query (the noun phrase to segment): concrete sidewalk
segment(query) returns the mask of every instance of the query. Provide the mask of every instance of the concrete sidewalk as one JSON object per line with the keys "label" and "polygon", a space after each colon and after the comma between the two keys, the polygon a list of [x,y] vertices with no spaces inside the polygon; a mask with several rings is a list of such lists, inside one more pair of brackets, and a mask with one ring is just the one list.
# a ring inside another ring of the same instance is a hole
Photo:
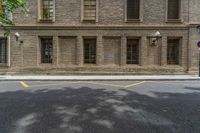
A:
{"label": "concrete sidewalk", "polygon": [[185,80],[200,80],[200,77],[196,76],[198,75],[145,75],[133,76],[127,75],[129,76],[124,75],[110,76],[73,76],[45,76],[47,75],[41,76],[42,75],[36,76],[38,75],[30,76],[13,76],[7,75],[3,76],[4,75],[0,76],[0,81],[135,81],[154,81],[171,80],[171,81],[176,80],[184,81]]}

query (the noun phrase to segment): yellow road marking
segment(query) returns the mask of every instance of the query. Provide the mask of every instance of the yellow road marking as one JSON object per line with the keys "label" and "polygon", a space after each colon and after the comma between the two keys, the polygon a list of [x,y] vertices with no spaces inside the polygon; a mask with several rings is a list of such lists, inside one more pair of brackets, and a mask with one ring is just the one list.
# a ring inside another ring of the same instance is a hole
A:
{"label": "yellow road marking", "polygon": [[116,87],[120,87],[124,88],[124,86],[112,84],[108,84],[96,82],[83,82],[81,83],[86,83],[98,85],[109,86]]}
{"label": "yellow road marking", "polygon": [[35,87],[39,87],[52,86],[63,85],[67,84],[65,85],[70,84],[85,83],[97,85],[108,86],[115,87],[128,88],[133,87],[144,83],[147,81],[143,81],[138,83],[130,84],[125,86],[113,84],[108,84],[104,83],[94,82],[90,81],[92,82],[83,81],[69,82],[64,82],[52,84],[48,84],[34,85],[28,86],[30,85],[25,82],[21,81],[20,83],[22,87],[23,86],[25,88]]}
{"label": "yellow road marking", "polygon": [[124,88],[128,88],[132,87],[145,83],[147,81],[143,81],[138,83],[127,85],[128,86],[124,86]]}
{"label": "yellow road marking", "polygon": [[23,86],[25,88],[29,88],[30,86],[26,83],[22,81],[20,82],[21,86]]}

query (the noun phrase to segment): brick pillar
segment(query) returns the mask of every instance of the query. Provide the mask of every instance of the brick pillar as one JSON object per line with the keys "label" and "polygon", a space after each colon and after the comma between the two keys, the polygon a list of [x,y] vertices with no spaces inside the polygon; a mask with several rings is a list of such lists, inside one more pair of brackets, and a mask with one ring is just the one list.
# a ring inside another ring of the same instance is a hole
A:
{"label": "brick pillar", "polygon": [[148,49],[149,43],[148,45],[147,37],[146,36],[142,36],[141,38],[141,42],[140,46],[141,44],[140,49],[140,65],[143,66],[148,65]]}
{"label": "brick pillar", "polygon": [[183,36],[182,40],[181,38],[180,41],[179,45],[181,46],[179,46],[180,52],[180,56],[179,54],[180,58],[179,56],[180,65],[185,68],[189,67],[188,66],[187,61],[188,63],[188,57],[187,59],[188,55],[188,50],[187,52],[188,46],[188,42],[187,37]]}
{"label": "brick pillar", "polygon": [[122,38],[121,36],[121,63],[120,61],[121,66],[122,66],[126,65],[127,61],[127,57],[126,59],[127,55],[127,39],[124,35]]}
{"label": "brick pillar", "polygon": [[162,37],[161,50],[161,66],[163,66],[167,65],[167,37],[165,36]]}
{"label": "brick pillar", "polygon": [[97,65],[103,65],[104,57],[103,44],[103,39],[101,35],[97,37],[97,52],[96,53],[97,57],[96,55]]}
{"label": "brick pillar", "polygon": [[59,48],[58,37],[56,36],[54,37],[53,38],[53,64],[56,66],[58,66],[59,58]]}
{"label": "brick pillar", "polygon": [[83,51],[83,40],[82,36],[77,36],[77,46],[76,51],[77,51],[76,55],[76,59],[77,65],[81,66],[82,64],[83,66],[83,61],[84,57],[82,56],[84,56]]}

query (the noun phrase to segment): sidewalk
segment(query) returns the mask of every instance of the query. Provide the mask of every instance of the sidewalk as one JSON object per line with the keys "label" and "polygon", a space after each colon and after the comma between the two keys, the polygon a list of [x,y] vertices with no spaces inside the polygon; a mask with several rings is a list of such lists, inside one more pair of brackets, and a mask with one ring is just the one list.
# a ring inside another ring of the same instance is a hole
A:
{"label": "sidewalk", "polygon": [[199,77],[196,75],[145,75],[133,76],[127,75],[129,76],[124,75],[110,76],[35,76],[37,75],[31,76],[17,76],[3,75],[1,76],[0,77],[0,81],[133,81],[131,80],[140,81],[156,81],[169,80],[173,81],[176,80],[180,81],[189,80],[199,80],[200,82],[200,77]]}

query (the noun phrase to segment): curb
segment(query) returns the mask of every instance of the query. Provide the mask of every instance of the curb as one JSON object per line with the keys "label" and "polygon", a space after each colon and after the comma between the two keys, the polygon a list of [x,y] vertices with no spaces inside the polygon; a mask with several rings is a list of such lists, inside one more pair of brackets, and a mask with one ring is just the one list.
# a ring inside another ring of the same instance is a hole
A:
{"label": "curb", "polygon": [[193,79],[0,79],[0,82],[5,81],[200,81],[200,78],[197,78]]}

